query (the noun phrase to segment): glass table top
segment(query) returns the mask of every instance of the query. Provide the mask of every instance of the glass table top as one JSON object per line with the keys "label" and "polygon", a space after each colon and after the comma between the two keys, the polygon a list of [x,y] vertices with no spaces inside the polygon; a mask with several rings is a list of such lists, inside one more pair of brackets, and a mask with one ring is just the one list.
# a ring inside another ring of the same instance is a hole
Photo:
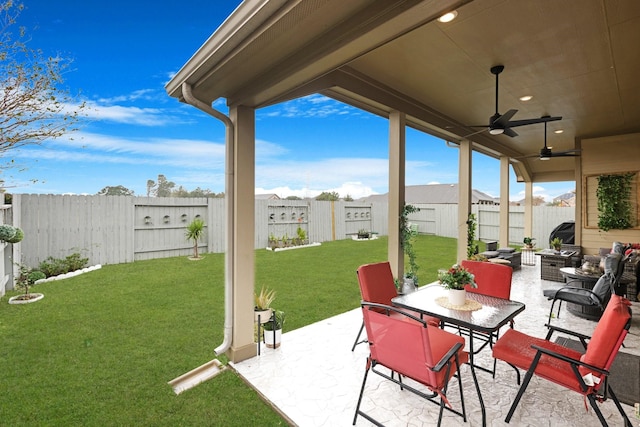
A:
{"label": "glass table top", "polygon": [[426,315],[437,317],[447,322],[474,330],[488,333],[498,329],[525,309],[525,304],[520,302],[498,298],[470,292],[466,292],[466,298],[476,301],[481,304],[482,308],[472,311],[466,311],[447,308],[439,304],[436,299],[447,295],[447,290],[436,283],[425,286],[414,292],[397,296],[391,300],[393,305],[403,308],[420,312]]}

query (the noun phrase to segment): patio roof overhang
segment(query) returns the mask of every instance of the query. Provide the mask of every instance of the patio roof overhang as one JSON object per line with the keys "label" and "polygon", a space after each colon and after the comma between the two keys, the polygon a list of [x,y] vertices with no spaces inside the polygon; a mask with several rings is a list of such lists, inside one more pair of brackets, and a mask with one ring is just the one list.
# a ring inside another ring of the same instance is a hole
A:
{"label": "patio roof overhang", "polygon": [[[500,77],[499,112],[518,109],[513,119],[535,118],[548,114],[562,116],[563,120],[549,123],[548,140],[555,151],[577,148],[579,139],[640,132],[639,78],[640,54],[636,45],[640,37],[640,2],[629,0],[582,0],[579,6],[569,2],[506,0],[416,0],[392,1],[338,0],[318,1],[250,0],[243,2],[165,87],[171,96],[182,99],[182,82],[190,83],[195,97],[209,103],[224,97],[230,106],[241,105],[258,108],[317,92],[384,117],[393,109],[407,113],[407,125],[456,143],[468,136],[474,149],[494,157],[508,156],[519,180],[537,182],[575,180],[575,158],[555,158],[550,161],[521,157],[538,153],[543,144],[543,125],[518,127],[516,138],[480,132],[472,125],[486,124],[495,109],[495,79],[488,69],[499,63],[506,66]],[[458,18],[446,25],[435,20],[444,12],[456,9]],[[534,96],[530,102],[519,101],[522,95]]]}

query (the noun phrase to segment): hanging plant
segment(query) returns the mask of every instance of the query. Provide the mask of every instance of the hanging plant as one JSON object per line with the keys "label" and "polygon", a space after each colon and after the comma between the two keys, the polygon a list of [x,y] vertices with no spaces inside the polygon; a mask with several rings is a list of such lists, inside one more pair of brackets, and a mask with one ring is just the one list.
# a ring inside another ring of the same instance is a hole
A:
{"label": "hanging plant", "polygon": [[476,229],[477,225],[476,218],[475,214],[470,213],[468,217],[467,224],[467,259],[473,259],[474,255],[478,254],[478,248],[475,243],[476,239]]}
{"label": "hanging plant", "polygon": [[630,200],[631,192],[631,184],[635,173],[627,173],[625,174],[603,175],[598,176],[598,186],[596,191],[598,210],[598,228],[606,232],[612,229],[627,229],[633,227],[632,216],[632,209]]}
{"label": "hanging plant", "polygon": [[420,211],[420,209],[410,204],[405,204],[402,211],[399,219],[400,233],[400,241],[403,252],[407,255],[409,263],[409,268],[404,277],[412,278],[416,286],[418,285],[417,278],[417,272],[419,268],[416,261],[416,256],[415,249],[412,247],[417,233],[411,227],[411,225],[408,219],[408,215]]}

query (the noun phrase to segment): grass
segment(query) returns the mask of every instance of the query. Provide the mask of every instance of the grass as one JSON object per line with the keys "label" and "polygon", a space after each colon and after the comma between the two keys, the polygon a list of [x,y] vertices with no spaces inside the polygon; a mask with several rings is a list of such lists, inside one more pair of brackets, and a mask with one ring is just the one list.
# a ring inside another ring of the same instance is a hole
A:
{"label": "grass", "polygon": [[[31,291],[45,294],[45,298],[33,304],[9,305],[6,300],[16,292],[9,292],[0,301],[0,391],[0,425],[95,426],[128,425],[173,426],[179,425],[280,426],[287,423],[232,371],[226,371],[214,379],[176,396],[168,385],[168,381],[210,360],[214,348],[222,342],[224,261],[223,254],[206,254],[203,260],[191,261],[184,257],[162,259],[106,266],[99,270],[68,279],[36,285]],[[287,312],[285,332],[358,307],[360,297],[355,271],[360,264],[386,260],[387,239],[383,238],[362,243],[349,240],[326,242],[322,246],[275,253],[263,250],[256,251],[256,289],[263,284],[277,291],[274,307]],[[455,239],[419,235],[415,247],[418,254],[421,284],[435,280],[438,268],[451,265],[455,259]]]}

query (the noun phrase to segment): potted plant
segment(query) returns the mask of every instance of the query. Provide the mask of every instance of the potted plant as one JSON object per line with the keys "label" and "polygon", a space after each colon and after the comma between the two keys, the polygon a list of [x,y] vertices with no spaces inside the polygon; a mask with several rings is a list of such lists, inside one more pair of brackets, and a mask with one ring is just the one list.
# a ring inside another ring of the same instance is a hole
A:
{"label": "potted plant", "polygon": [[278,246],[278,238],[277,238],[272,234],[270,234],[268,238],[268,245],[271,250],[275,250]]}
{"label": "potted plant", "polygon": [[534,244],[535,238],[529,237],[524,237],[523,242],[524,243],[526,248],[531,249],[532,249],[535,244],[535,242]]}
{"label": "potted plant", "polygon": [[271,305],[274,300],[276,295],[275,291],[264,287],[264,284],[261,288],[260,293],[254,293],[254,320],[257,322],[264,323],[268,322],[272,315]]}
{"label": "potted plant", "polygon": [[558,237],[556,237],[550,241],[550,244],[553,249],[560,252],[563,241]]}
{"label": "potted plant", "polygon": [[296,241],[297,239],[297,245],[304,245],[308,243],[307,240],[307,235],[305,230],[300,227],[298,227],[296,232],[297,236]]}
{"label": "potted plant", "polygon": [[267,323],[263,324],[264,334],[264,341],[267,347],[272,348],[277,348],[280,346],[281,342],[282,329],[285,321],[285,313],[280,310],[273,310],[272,316]]}
{"label": "potted plant", "polygon": [[448,289],[449,293],[448,298],[450,303],[455,306],[461,306],[465,304],[466,298],[466,293],[465,286],[469,286],[473,288],[477,288],[474,275],[459,264],[455,264],[447,270],[439,270],[438,275],[438,280],[443,288]]}
{"label": "potted plant", "polygon": [[368,230],[364,229],[360,229],[357,233],[357,238],[360,239],[369,239],[371,235],[371,234]]}
{"label": "potted plant", "polygon": [[202,236],[204,229],[205,224],[203,220],[199,218],[195,218],[186,228],[186,236],[187,240],[194,240],[194,255],[190,259],[196,260],[201,259],[198,252],[198,241]]}

